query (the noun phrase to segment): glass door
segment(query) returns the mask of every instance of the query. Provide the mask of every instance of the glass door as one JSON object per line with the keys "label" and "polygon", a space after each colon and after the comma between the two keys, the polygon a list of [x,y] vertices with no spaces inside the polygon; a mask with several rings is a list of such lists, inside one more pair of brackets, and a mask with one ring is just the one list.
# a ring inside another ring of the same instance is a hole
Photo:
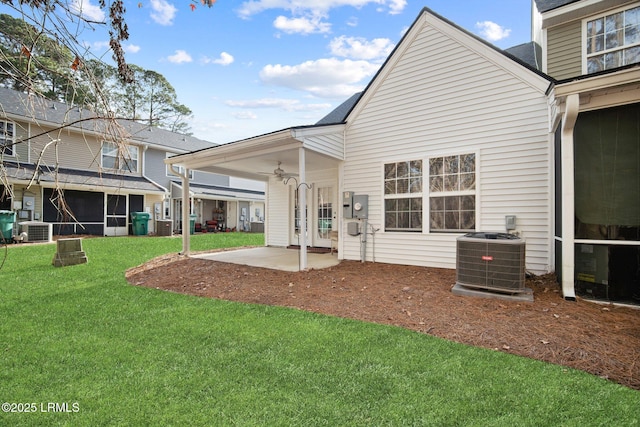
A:
{"label": "glass door", "polygon": [[336,195],[335,186],[331,184],[320,184],[314,188],[314,218],[311,219],[314,225],[313,236],[313,245],[320,247],[331,247],[331,232],[337,219],[335,210],[336,202]]}

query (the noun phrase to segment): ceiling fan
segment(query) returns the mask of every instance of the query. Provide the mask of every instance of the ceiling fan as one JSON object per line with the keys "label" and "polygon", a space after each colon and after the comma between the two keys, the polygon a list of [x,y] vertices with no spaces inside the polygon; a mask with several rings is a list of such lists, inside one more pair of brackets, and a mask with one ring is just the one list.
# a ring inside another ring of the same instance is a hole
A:
{"label": "ceiling fan", "polygon": [[282,162],[278,161],[277,168],[272,171],[274,172],[258,172],[261,174],[269,175],[273,175],[280,179],[284,179],[297,176],[297,174],[293,173],[288,173],[280,167]]}

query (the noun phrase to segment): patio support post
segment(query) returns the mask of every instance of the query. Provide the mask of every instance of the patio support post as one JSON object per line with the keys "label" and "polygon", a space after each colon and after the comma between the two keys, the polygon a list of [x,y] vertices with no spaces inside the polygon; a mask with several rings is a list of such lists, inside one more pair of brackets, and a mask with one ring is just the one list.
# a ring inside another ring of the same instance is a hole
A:
{"label": "patio support post", "polygon": [[[299,192],[299,186],[296,191],[298,191],[299,203],[300,233],[300,241],[299,262],[300,270],[303,271],[307,269],[307,234],[306,195],[306,188]],[[299,161],[299,177],[300,183],[306,183],[305,156],[305,149],[301,146],[298,151]]]}
{"label": "patio support post", "polygon": [[189,170],[185,168],[182,172],[176,168],[174,164],[169,164],[173,174],[180,176],[182,184],[182,250],[179,254],[188,256],[190,252],[190,211],[191,205],[190,200],[189,177]]}
{"label": "patio support post", "polygon": [[579,94],[571,94],[566,97],[564,117],[562,121],[561,142],[561,163],[562,171],[561,175],[562,193],[562,287],[563,297],[568,300],[575,300],[574,272],[575,268],[575,201],[574,150],[574,127],[579,113]]}

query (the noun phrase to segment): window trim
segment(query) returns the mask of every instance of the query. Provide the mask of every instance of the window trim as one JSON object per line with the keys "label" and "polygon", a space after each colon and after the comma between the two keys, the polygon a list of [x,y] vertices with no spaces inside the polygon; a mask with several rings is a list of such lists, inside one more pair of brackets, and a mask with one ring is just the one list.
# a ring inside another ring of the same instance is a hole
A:
{"label": "window trim", "polygon": [[[424,207],[425,195],[425,174],[424,172],[425,158],[412,158],[410,159],[384,160],[381,165],[382,185],[381,189],[382,197],[381,209],[382,211],[382,231],[386,233],[404,233],[417,234],[425,232],[425,211]],[[405,193],[386,193],[386,178],[385,169],[386,165],[402,163],[406,162],[410,163],[414,161],[421,161],[421,191],[417,192],[410,192],[410,183],[408,187],[409,192]],[[391,229],[387,229],[386,224],[386,201],[391,199],[395,200],[402,199],[414,199],[416,198],[421,199],[422,204],[421,221],[421,225],[419,229],[403,228]]]}
{"label": "window trim", "polygon": [[[593,74],[588,72],[588,57],[619,51],[632,47],[640,47],[640,41],[627,45],[623,45],[614,49],[605,49],[596,53],[587,54],[587,43],[588,37],[587,30],[587,26],[589,22],[622,12],[640,7],[640,4],[636,3],[636,4],[624,6],[595,15],[589,16],[582,20],[581,29],[581,50],[582,74],[585,75]],[[598,71],[599,72],[614,69],[619,67],[608,68]]]}
{"label": "window trim", "polygon": [[[445,154],[431,155],[426,158],[427,168],[426,172],[428,179],[430,176],[430,160],[436,158],[443,158],[453,156],[474,155],[475,160],[474,169],[474,190],[468,190],[449,191],[435,192],[431,192],[430,185],[430,180],[428,180],[425,195],[425,201],[423,201],[423,206],[426,205],[426,209],[423,208],[423,212],[426,217],[427,231],[430,234],[454,234],[467,233],[477,231],[478,220],[479,216],[478,212],[479,198],[478,192],[479,172],[479,152],[472,150],[468,151],[464,150],[457,152],[450,152]],[[431,224],[431,201],[432,197],[455,197],[458,196],[474,196],[474,228],[469,230],[459,229],[454,230],[450,229],[432,229]]]}
{"label": "window trim", "polygon": [[0,138],[0,141],[4,141],[4,143],[0,143],[0,155],[2,156],[15,157],[16,155],[15,145],[16,141],[16,123],[10,120],[5,120],[3,118],[0,122],[3,124],[3,128],[6,129],[8,125],[11,125],[12,131],[11,138],[6,138],[6,131],[2,132],[3,137]]}
{"label": "window trim", "polygon": [[[103,141],[101,145],[101,155],[100,159],[102,168],[117,172],[130,173],[139,173],[140,167],[140,151],[137,145],[126,144],[129,154],[132,155],[132,149],[135,149],[135,158],[131,157],[129,161],[124,161],[121,154],[117,148],[117,144],[107,141]],[[117,152],[116,156],[105,155],[104,149],[106,145],[113,147]],[[116,167],[105,166],[104,157],[115,158]],[[135,160],[135,169],[130,169],[127,167],[121,167],[122,165],[126,165]]]}

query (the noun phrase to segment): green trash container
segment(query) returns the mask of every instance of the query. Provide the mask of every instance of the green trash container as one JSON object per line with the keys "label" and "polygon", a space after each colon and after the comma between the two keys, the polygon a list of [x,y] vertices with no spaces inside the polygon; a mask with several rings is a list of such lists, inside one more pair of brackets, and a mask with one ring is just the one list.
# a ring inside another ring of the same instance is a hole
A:
{"label": "green trash container", "polygon": [[13,225],[15,221],[15,212],[12,211],[0,210],[0,242],[5,243],[12,243]]}
{"label": "green trash container", "polygon": [[143,236],[148,235],[148,223],[150,219],[150,214],[146,212],[131,212],[133,234],[137,236]]}
{"label": "green trash container", "polygon": [[192,214],[190,216],[190,234],[194,234],[195,232],[195,223],[198,215]]}

